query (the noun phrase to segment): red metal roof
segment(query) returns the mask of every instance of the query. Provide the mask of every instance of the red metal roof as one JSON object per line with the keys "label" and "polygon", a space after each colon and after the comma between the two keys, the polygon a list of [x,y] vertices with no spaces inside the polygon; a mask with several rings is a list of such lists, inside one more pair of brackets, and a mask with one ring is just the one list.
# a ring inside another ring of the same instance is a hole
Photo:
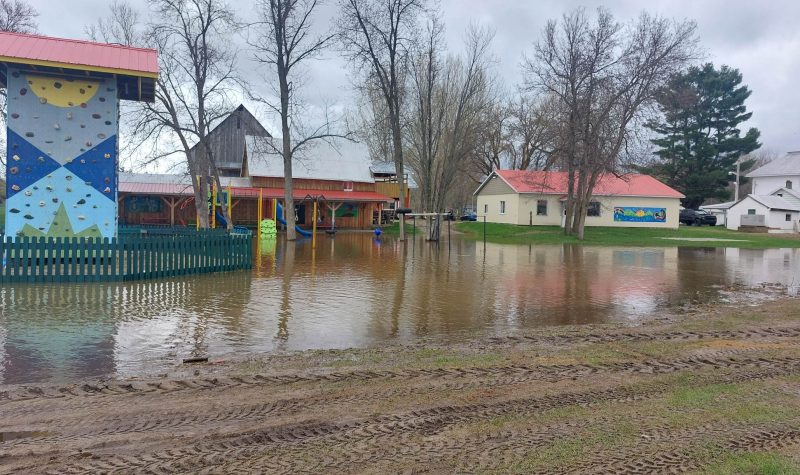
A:
{"label": "red metal roof", "polygon": [[[618,177],[611,174],[607,174],[600,178],[593,191],[594,196],[631,196],[654,197],[683,198],[683,194],[654,178],[648,175],[636,174],[629,174]],[[566,194],[568,190],[568,172],[547,171],[497,170],[494,172],[518,193]]]}
{"label": "red metal roof", "polygon": [[0,32],[0,61],[12,63],[26,64],[103,72],[116,73],[140,77],[157,77],[159,69],[156,50],[78,40],[55,38],[43,36],[5,32]]}
{"label": "red metal roof", "polygon": [[[375,192],[295,189],[293,193],[294,200],[302,200],[308,195],[324,196],[327,201],[356,202],[384,202],[393,201],[391,197]],[[193,191],[191,185],[185,184],[155,183],[120,182],[118,189],[120,193],[145,195],[182,196],[193,196]],[[260,190],[263,190],[263,199],[284,198],[284,189],[278,188],[232,187],[233,197],[238,198],[258,198]]]}

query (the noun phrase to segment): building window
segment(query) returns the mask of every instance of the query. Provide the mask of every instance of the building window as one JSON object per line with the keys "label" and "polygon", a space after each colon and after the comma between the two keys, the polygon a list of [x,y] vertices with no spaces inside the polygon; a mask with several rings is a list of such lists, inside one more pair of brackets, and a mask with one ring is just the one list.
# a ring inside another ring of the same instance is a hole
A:
{"label": "building window", "polygon": [[783,197],[783,193],[777,193],[778,198],[779,197]]}
{"label": "building window", "polygon": [[792,189],[793,184],[791,180],[787,180],[785,184],[785,188],[790,189]]}
{"label": "building window", "polygon": [[348,181],[344,182],[344,191],[353,191],[353,182],[351,181]]}
{"label": "building window", "polygon": [[485,204],[484,207],[484,214],[488,214],[488,206],[489,208],[488,204]]}
{"label": "building window", "polygon": [[790,222],[791,220],[791,214],[787,214],[789,213],[785,214],[785,220],[786,222]]}
{"label": "building window", "polygon": [[756,214],[756,210],[754,209],[748,209],[747,212],[748,215],[754,215]]}
{"label": "building window", "polygon": [[590,217],[599,217],[600,215],[600,202],[595,201],[591,201],[588,206],[587,212],[587,216]]}
{"label": "building window", "polygon": [[500,214],[505,214],[506,210],[506,202],[504,201],[500,201]]}
{"label": "building window", "polygon": [[547,214],[547,200],[538,200],[537,203],[537,216],[546,216]]}

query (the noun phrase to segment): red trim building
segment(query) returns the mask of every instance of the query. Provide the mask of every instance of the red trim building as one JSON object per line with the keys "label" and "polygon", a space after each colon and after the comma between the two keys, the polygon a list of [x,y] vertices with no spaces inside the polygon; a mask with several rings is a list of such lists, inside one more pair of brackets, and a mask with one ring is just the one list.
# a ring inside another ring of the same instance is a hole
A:
{"label": "red trim building", "polygon": [[[397,206],[399,191],[397,181],[385,176],[385,167],[372,167],[366,147],[348,142],[330,144],[321,141],[294,158],[293,171],[294,196],[298,226],[310,228],[313,224],[312,201],[318,199],[320,203],[319,227],[331,227],[334,220],[337,228],[364,229],[378,223],[383,210]],[[246,108],[240,106],[215,128],[209,137],[224,193],[230,188],[232,199],[231,203],[232,219],[235,225],[255,226],[257,222],[259,197],[262,196],[262,217],[274,219],[274,200],[282,201],[284,196],[283,160],[276,150],[274,140]],[[121,173],[119,181],[119,221],[121,225],[194,225],[196,217],[192,187],[189,175],[142,174]]]}

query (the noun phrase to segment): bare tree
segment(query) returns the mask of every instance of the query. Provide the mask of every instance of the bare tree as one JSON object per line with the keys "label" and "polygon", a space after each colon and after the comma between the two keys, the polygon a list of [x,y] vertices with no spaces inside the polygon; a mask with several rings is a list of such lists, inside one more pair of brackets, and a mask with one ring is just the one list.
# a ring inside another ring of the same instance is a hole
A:
{"label": "bare tree", "polygon": [[147,40],[141,27],[139,12],[124,0],[113,0],[110,6],[110,16],[98,19],[96,23],[86,26],[84,30],[87,36],[93,41],[109,43],[117,43],[129,46],[141,47],[147,44]]}
{"label": "bare tree", "polygon": [[[20,0],[0,0],[0,31],[23,33],[32,33],[36,31],[37,27],[35,19],[39,13],[32,7],[26,3]],[[5,147],[6,102],[7,96],[5,88],[0,88],[0,129],[3,129],[0,133],[0,166],[5,172],[6,145]]]}
{"label": "bare tree", "polygon": [[511,119],[508,108],[498,101],[494,101],[486,106],[480,113],[481,124],[479,142],[472,157],[472,166],[468,169],[473,182],[479,183],[494,170],[501,169],[510,151],[509,123]]}
{"label": "bare tree", "polygon": [[480,112],[491,105],[492,91],[492,82],[488,72],[488,53],[493,33],[473,26],[467,31],[467,45],[464,57],[453,56],[442,58],[440,39],[442,32],[441,26],[435,19],[430,22],[424,44],[413,60],[411,96],[413,104],[408,132],[410,145],[409,162],[414,171],[421,193],[422,205],[426,211],[441,212],[458,176],[468,171],[469,157],[474,156],[481,141],[483,125]]}
{"label": "bare tree", "polygon": [[549,164],[548,159],[552,154],[553,148],[554,125],[557,120],[555,116],[556,104],[551,100],[547,99],[539,100],[523,94],[508,105],[508,114],[511,118],[507,121],[508,135],[508,142],[509,168],[521,170],[542,170],[547,168]]}
{"label": "bare tree", "polygon": [[319,4],[318,0],[259,0],[258,5],[260,19],[254,26],[256,30],[256,40],[250,44],[256,48],[256,60],[274,70],[276,75],[278,103],[263,99],[259,99],[280,116],[282,134],[280,147],[273,147],[282,156],[284,167],[284,208],[287,225],[287,239],[296,240],[296,230],[291,224],[295,222],[292,175],[292,161],[295,155],[301,154],[316,141],[337,138],[348,138],[348,134],[337,133],[332,130],[333,123],[327,116],[322,124],[310,130],[304,128],[300,115],[302,108],[299,102],[296,85],[300,83],[303,63],[319,56],[335,36],[331,32],[314,37],[311,33],[313,13]]}
{"label": "bare tree", "polygon": [[377,87],[364,84],[359,90],[361,94],[358,99],[355,120],[357,138],[367,146],[372,160],[383,162],[393,162],[393,145],[386,104],[381,93]]}
{"label": "bare tree", "polygon": [[[155,47],[159,52],[160,73],[156,84],[155,101],[138,109],[132,127],[134,137],[141,143],[152,144],[151,162],[179,153],[185,156],[192,182],[196,208],[200,226],[206,229],[209,225],[207,199],[212,182],[220,190],[221,185],[215,159],[207,136],[213,126],[234,108],[229,98],[235,87],[242,83],[236,73],[236,56],[227,39],[239,26],[232,12],[222,0],[149,0],[157,21],[149,26],[146,35],[148,46]],[[223,206],[221,212],[230,229],[232,224],[227,212],[227,207]],[[121,19],[115,24],[125,24]]]}
{"label": "bare tree", "polygon": [[693,58],[696,41],[696,26],[692,21],[676,22],[642,13],[636,21],[626,25],[618,24],[609,12],[600,7],[593,22],[588,18],[583,8],[564,15],[561,21],[549,21],[541,40],[536,44],[534,57],[526,60],[525,68],[530,86],[558,100],[559,116],[558,143],[553,152],[568,175],[568,189],[565,232],[583,240],[585,220],[594,187],[604,174],[616,174],[620,159],[632,137],[632,128],[641,112],[653,103],[655,91],[674,73],[680,70]]}
{"label": "bare tree", "polygon": [[39,14],[35,9],[22,0],[0,0],[0,31],[23,33],[34,33],[37,29],[37,25],[35,19]]}
{"label": "bare tree", "polygon": [[[391,130],[393,159],[396,168],[401,206],[405,206],[405,201],[402,121],[403,97],[408,66],[409,49],[415,40],[419,16],[425,11],[426,0],[340,0],[339,39],[355,69],[363,74],[368,82],[376,84],[386,104],[388,121]],[[404,240],[404,226],[401,220],[400,239]]]}

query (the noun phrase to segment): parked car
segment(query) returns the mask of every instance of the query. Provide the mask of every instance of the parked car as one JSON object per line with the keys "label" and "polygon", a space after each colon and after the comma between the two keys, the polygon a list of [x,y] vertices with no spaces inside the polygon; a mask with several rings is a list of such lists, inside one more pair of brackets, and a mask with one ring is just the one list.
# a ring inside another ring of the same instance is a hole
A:
{"label": "parked car", "polygon": [[704,210],[690,209],[684,209],[680,211],[679,221],[683,224],[700,226],[705,225],[715,226],[718,218],[714,215]]}
{"label": "parked car", "polygon": [[464,214],[460,217],[461,222],[462,221],[477,221],[477,216],[475,213],[471,212],[468,212]]}

